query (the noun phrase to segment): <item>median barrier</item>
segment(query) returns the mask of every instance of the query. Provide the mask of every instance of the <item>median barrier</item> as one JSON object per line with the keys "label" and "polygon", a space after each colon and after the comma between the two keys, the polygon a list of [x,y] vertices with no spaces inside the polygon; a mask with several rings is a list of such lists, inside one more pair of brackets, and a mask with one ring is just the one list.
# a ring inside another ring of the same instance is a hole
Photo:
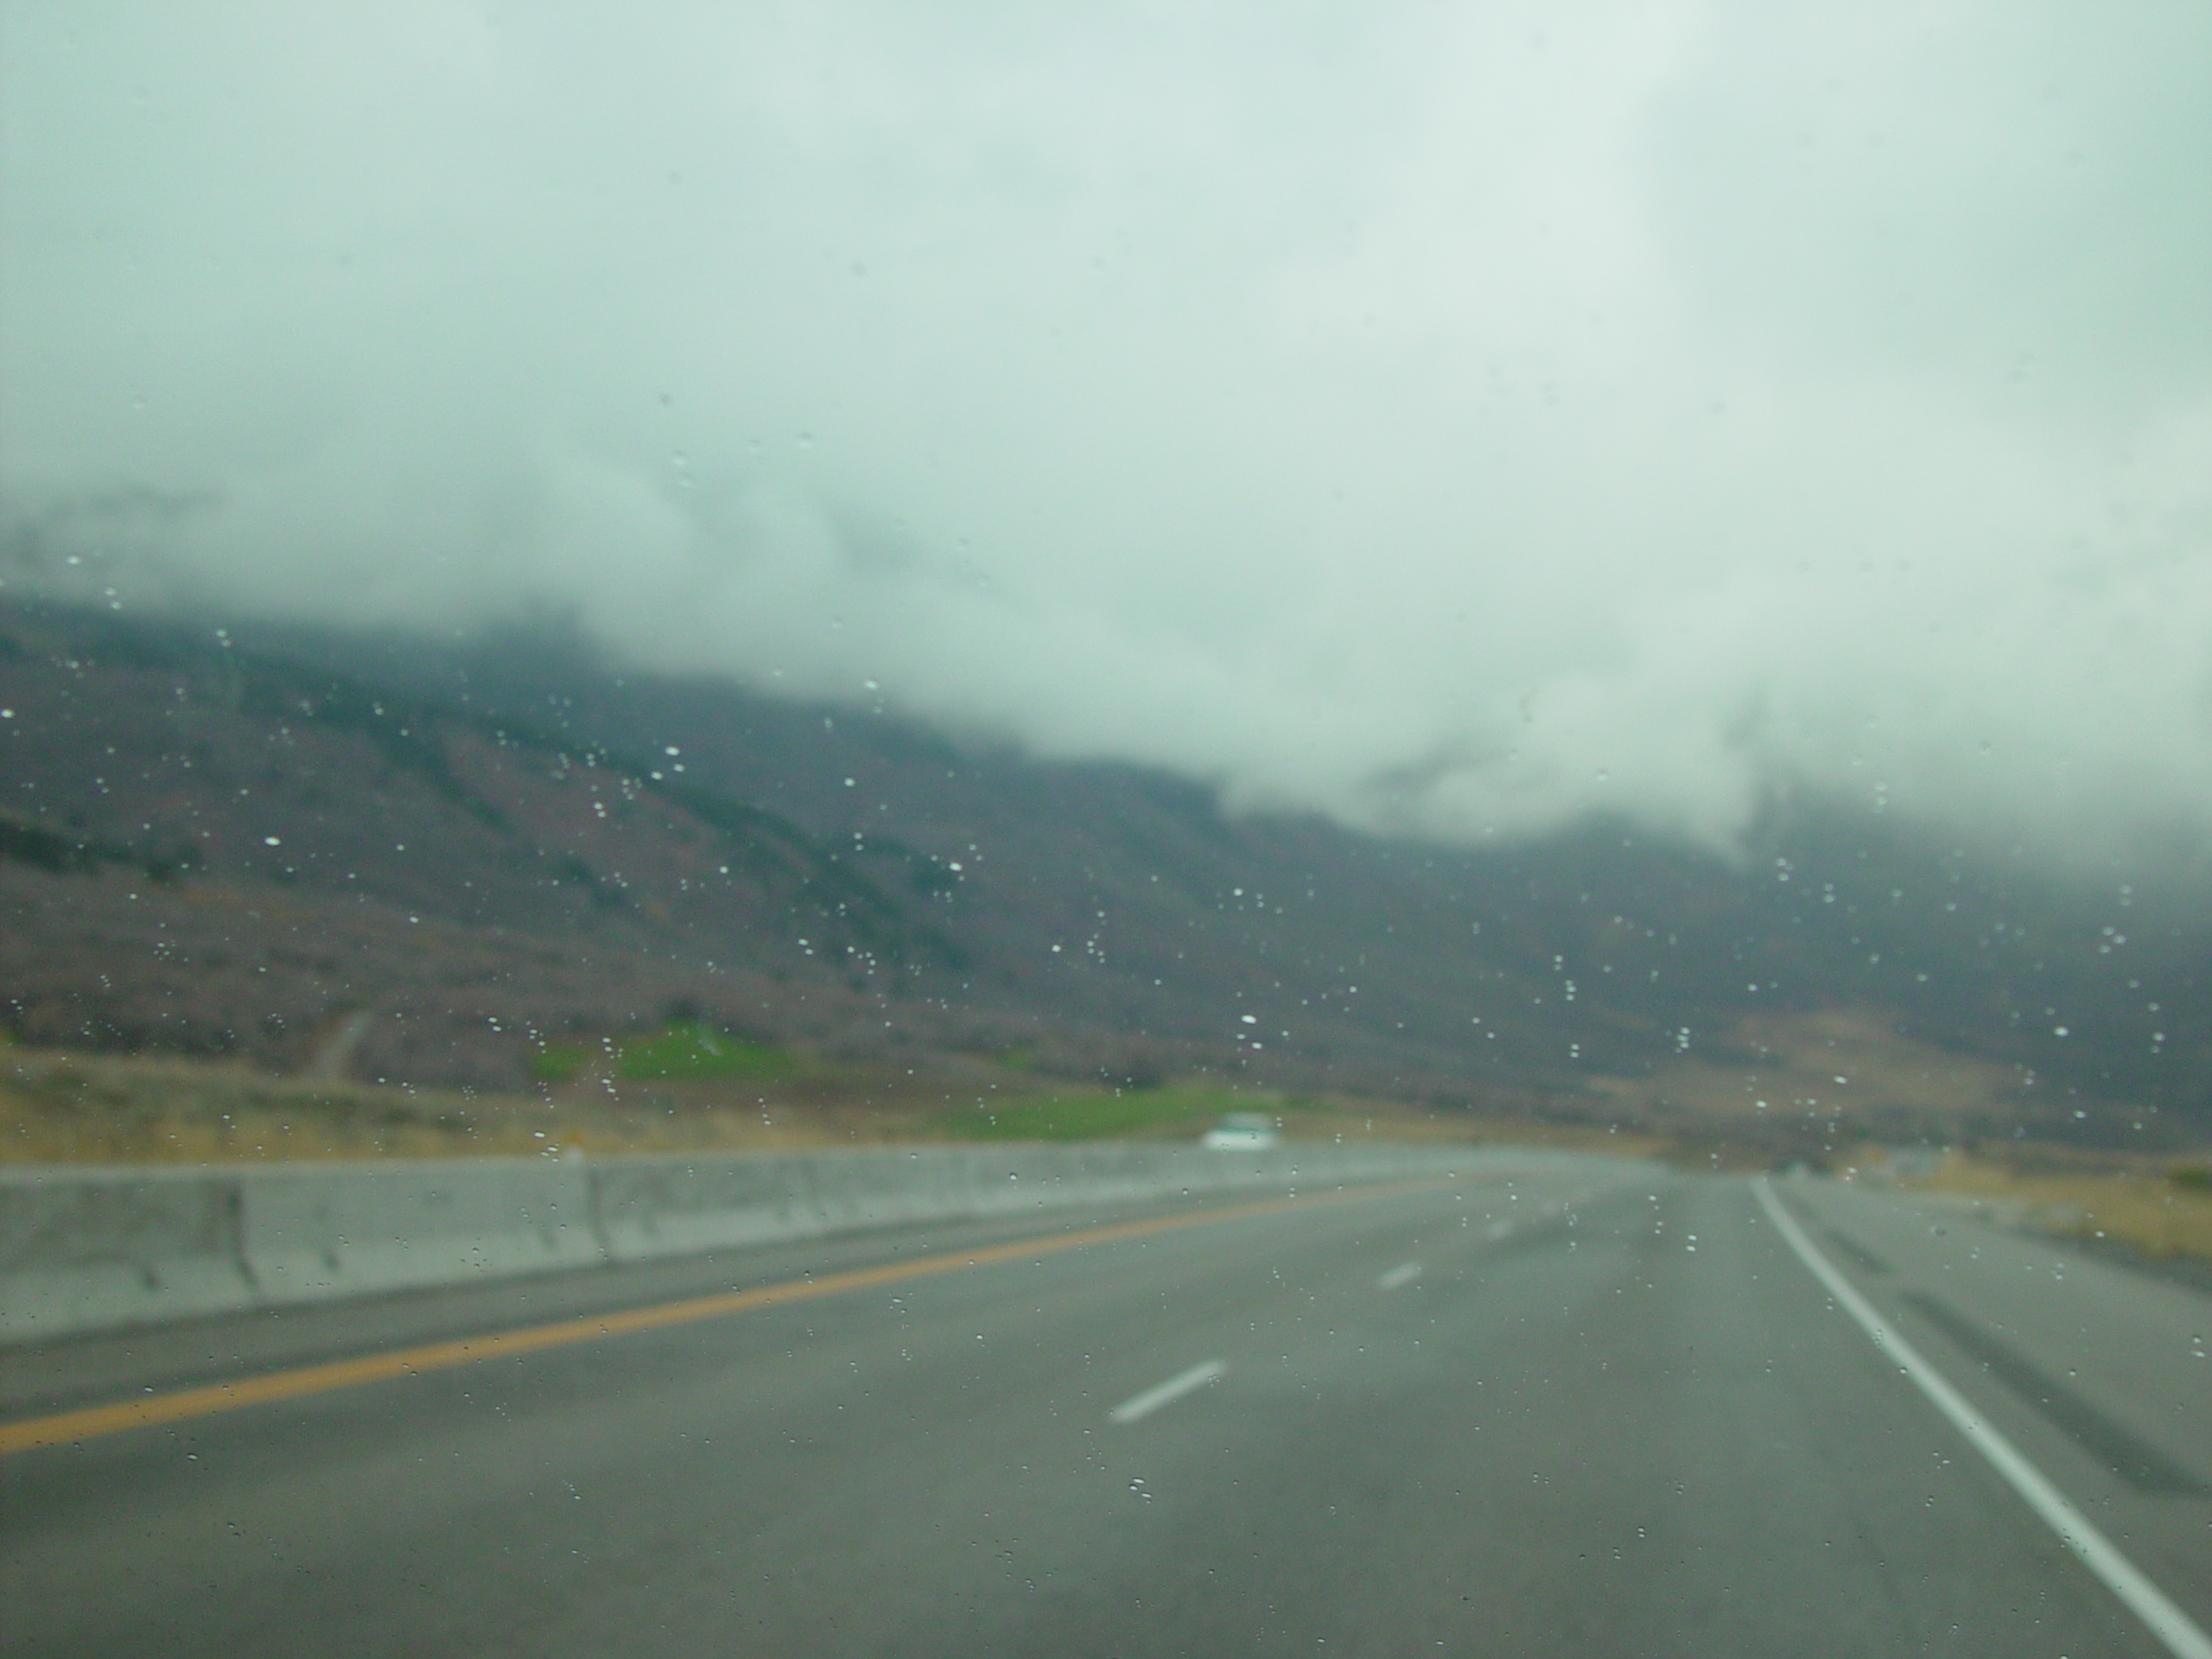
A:
{"label": "median barrier", "polygon": [[221,1173],[197,1171],[32,1168],[0,1171],[0,1333],[13,1341],[234,1310],[253,1306],[257,1299],[238,1247],[238,1192],[236,1182]]}
{"label": "median barrier", "polygon": [[547,1159],[490,1159],[259,1168],[239,1173],[239,1241],[247,1274],[264,1304],[281,1305],[597,1264],[607,1255],[593,1219],[589,1186],[583,1166]]}
{"label": "median barrier", "polygon": [[699,1157],[641,1155],[591,1160],[587,1166],[596,1226],[612,1260],[637,1261],[805,1236],[821,1230],[816,1221],[816,1202],[804,1154],[773,1154],[753,1157]]}
{"label": "median barrier", "polygon": [[429,1160],[126,1171],[66,1166],[0,1172],[0,1342],[23,1342],[252,1307],[274,1306],[660,1257],[901,1224],[1249,1190],[1313,1189],[1395,1175],[1498,1170],[1522,1155],[1469,1149],[1304,1145],[1230,1153],[1150,1142],[865,1148],[808,1153]]}

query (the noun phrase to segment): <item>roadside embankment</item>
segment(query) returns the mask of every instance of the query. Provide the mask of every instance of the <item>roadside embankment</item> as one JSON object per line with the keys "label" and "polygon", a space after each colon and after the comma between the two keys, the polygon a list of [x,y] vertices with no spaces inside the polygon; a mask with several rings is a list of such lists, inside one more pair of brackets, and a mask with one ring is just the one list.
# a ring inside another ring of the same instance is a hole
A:
{"label": "roadside embankment", "polygon": [[2010,1160],[1952,1152],[1929,1174],[1904,1183],[1915,1189],[1967,1199],[2001,1221],[2059,1236],[2122,1246],[2153,1261],[2187,1258],[2212,1264],[2212,1170],[2202,1159],[2097,1160],[2088,1154],[2049,1154],[2032,1163],[2017,1155]]}
{"label": "roadside embankment", "polygon": [[1292,1094],[1197,1077],[1120,1088],[1040,1077],[1012,1066],[949,1058],[925,1073],[779,1051],[747,1076],[683,1065],[665,1040],[643,1041],[598,1071],[550,1079],[532,1096],[434,1091],[312,1076],[276,1077],[235,1061],[0,1046],[0,1164],[185,1165],[523,1155],[575,1148],[588,1154],[761,1152],[890,1144],[1118,1141],[1190,1141],[1230,1111],[1268,1111],[1291,1141],[1516,1141],[1643,1153],[1648,1141],[1510,1116],[1425,1109],[1408,1102]]}

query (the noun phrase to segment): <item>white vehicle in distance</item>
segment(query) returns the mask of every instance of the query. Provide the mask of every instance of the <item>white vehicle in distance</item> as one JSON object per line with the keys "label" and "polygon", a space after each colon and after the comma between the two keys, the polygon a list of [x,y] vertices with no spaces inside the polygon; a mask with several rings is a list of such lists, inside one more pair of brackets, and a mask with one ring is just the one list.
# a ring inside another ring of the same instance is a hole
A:
{"label": "white vehicle in distance", "polygon": [[1207,1149],[1236,1151],[1272,1148],[1282,1144],[1275,1120],[1264,1113],[1233,1113],[1226,1115],[1218,1125],[1205,1132],[1199,1144]]}

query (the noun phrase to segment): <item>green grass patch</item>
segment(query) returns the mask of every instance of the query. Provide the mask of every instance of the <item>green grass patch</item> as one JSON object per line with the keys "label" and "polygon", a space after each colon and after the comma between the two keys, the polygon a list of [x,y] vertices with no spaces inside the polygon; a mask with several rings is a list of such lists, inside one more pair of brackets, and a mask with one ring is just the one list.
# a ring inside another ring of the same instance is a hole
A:
{"label": "green grass patch", "polygon": [[671,1026],[652,1035],[627,1039],[617,1046],[619,1074],[627,1079],[706,1080],[726,1078],[766,1079],[786,1076],[796,1068],[793,1058],[784,1049],[721,1033],[702,1025]]}
{"label": "green grass patch", "polygon": [[1166,1087],[1120,1091],[1084,1090],[982,1102],[959,1110],[952,1125],[955,1133],[971,1139],[1065,1141],[1144,1137],[1163,1138],[1180,1132],[1193,1139],[1230,1112],[1262,1110],[1274,1114],[1285,1109],[1280,1103],[1224,1090],[1198,1087]]}
{"label": "green grass patch", "polygon": [[725,1034],[702,1024],[672,1024],[658,1031],[606,1044],[569,1042],[550,1044],[531,1057],[531,1073],[538,1081],[556,1084],[568,1082],[594,1065],[611,1058],[615,1074],[626,1080],[702,1081],[729,1079],[765,1080],[786,1077],[797,1069],[797,1060],[785,1049]]}
{"label": "green grass patch", "polygon": [[526,1065],[529,1074],[534,1081],[548,1084],[565,1084],[584,1071],[601,1052],[594,1046],[563,1042],[546,1045],[531,1053]]}

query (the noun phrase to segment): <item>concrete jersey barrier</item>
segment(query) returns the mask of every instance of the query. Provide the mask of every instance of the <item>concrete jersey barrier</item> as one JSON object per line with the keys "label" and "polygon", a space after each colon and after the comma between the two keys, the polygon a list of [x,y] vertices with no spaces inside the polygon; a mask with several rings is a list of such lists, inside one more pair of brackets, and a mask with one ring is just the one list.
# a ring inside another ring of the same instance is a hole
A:
{"label": "concrete jersey barrier", "polygon": [[593,1216],[587,1167],[546,1160],[500,1160],[477,1165],[448,1160],[256,1171],[240,1181],[240,1247],[249,1277],[263,1303],[276,1305],[596,1264],[607,1255]]}
{"label": "concrete jersey barrier", "polygon": [[0,1169],[0,1342],[18,1343],[214,1313],[635,1261],[906,1224],[1042,1211],[1054,1207],[1380,1179],[1393,1175],[1499,1173],[1557,1155],[1471,1149],[1306,1144],[1231,1154],[1146,1142],[987,1147],[884,1147],[766,1154],[626,1155],[601,1160],[506,1159],[135,1170],[67,1166]]}
{"label": "concrete jersey barrier", "polygon": [[239,1249],[239,1183],[191,1171],[69,1170],[0,1172],[0,1339],[11,1341],[226,1311],[252,1306],[256,1297]]}

